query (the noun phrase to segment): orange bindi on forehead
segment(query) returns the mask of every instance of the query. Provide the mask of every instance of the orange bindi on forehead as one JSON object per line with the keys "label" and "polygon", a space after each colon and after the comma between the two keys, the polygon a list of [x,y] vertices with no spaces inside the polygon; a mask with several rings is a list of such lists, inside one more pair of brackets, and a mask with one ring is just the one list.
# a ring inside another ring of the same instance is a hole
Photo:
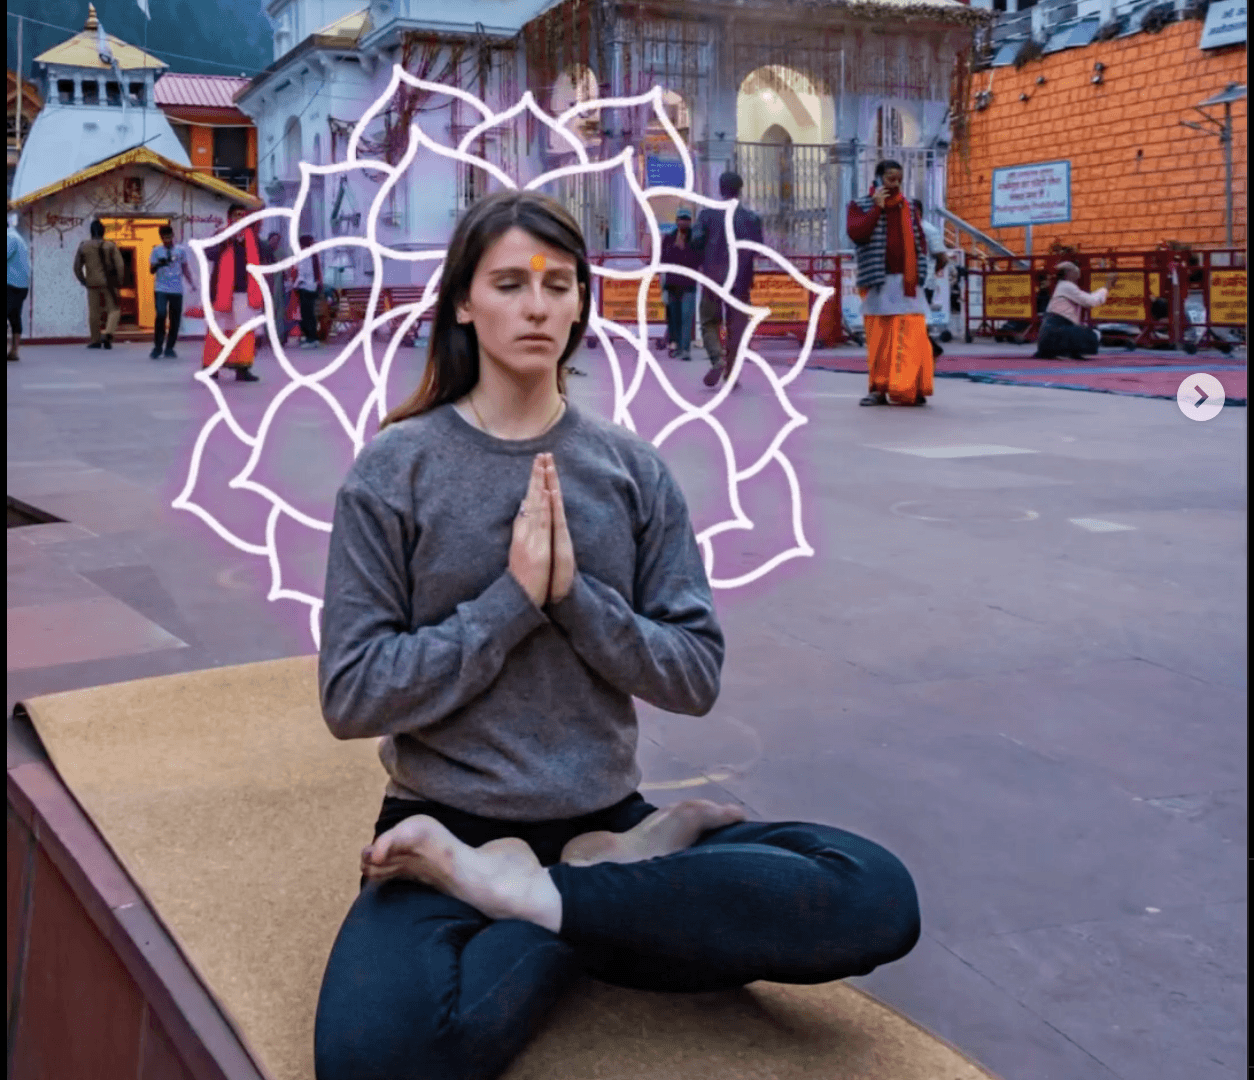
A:
{"label": "orange bindi on forehead", "polygon": [[541,272],[545,269],[546,263],[545,256],[541,254],[534,254],[530,260],[530,265],[533,271]]}

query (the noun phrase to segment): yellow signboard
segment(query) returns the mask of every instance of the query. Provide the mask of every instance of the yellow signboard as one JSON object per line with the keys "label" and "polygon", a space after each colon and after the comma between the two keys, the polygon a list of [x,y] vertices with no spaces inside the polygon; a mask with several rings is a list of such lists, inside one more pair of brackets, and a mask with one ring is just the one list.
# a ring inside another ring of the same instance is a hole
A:
{"label": "yellow signboard", "polygon": [[[1139,272],[1131,273],[1115,271],[1120,274],[1113,288],[1109,289],[1106,303],[1090,310],[1092,322],[1116,321],[1137,323],[1145,321],[1148,317],[1145,293],[1145,274]],[[1156,295],[1157,274],[1150,274],[1151,296]]]}
{"label": "yellow signboard", "polygon": [[984,317],[990,319],[1019,319],[1030,320],[1033,316],[1033,286],[1031,274],[1025,273],[1012,274],[990,274],[984,280]]}
{"label": "yellow signboard", "polygon": [[1247,318],[1247,270],[1212,270],[1210,275],[1209,318],[1211,324],[1244,326]]}
{"label": "yellow signboard", "polygon": [[[635,323],[637,318],[637,305],[640,283],[638,279],[625,280],[601,278],[601,302],[600,313],[603,318],[630,325]],[[666,323],[666,314],[659,277],[655,275],[649,284],[646,312],[646,323]]]}
{"label": "yellow signboard", "polygon": [[771,314],[764,320],[766,324],[779,323],[807,323],[809,318],[811,293],[786,273],[764,273],[755,276],[750,295],[750,304],[770,308]]}

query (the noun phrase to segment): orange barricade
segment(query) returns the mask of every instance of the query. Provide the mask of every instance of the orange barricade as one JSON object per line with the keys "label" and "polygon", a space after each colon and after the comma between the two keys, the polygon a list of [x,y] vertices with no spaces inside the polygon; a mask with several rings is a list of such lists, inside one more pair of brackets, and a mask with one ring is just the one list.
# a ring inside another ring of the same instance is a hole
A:
{"label": "orange barricade", "polygon": [[[757,259],[749,303],[770,308],[771,314],[758,326],[755,337],[792,337],[804,342],[816,296],[771,260]],[[835,291],[821,315],[815,344],[824,347],[842,343],[844,339],[840,300],[842,261],[841,255],[787,255],[788,260],[809,280],[832,287]],[[630,327],[636,323],[639,279],[619,280],[594,275],[595,300],[600,317],[622,322]],[[665,333],[666,315],[660,275],[655,275],[650,282],[646,303],[646,323],[659,331],[651,339],[654,344],[660,344]],[[595,265],[609,264],[619,269],[631,269],[631,261],[640,267],[648,261],[644,252],[626,252],[592,256],[589,260]],[[588,345],[596,344],[596,338],[589,334]]]}
{"label": "orange barricade", "polygon": [[[771,314],[759,326],[755,337],[792,337],[804,342],[816,296],[770,260],[757,259],[750,303],[771,309]],[[845,342],[840,299],[842,255],[788,255],[788,259],[808,279],[836,290],[820,316],[815,345],[826,348]],[[601,317],[625,324],[629,329],[636,323],[639,279],[617,280],[593,274],[594,303]],[[370,293],[370,286],[341,288],[336,319],[338,331],[352,333],[364,320]],[[645,316],[652,343],[659,346],[665,336],[666,314],[660,274],[649,282]],[[396,285],[382,288],[377,311],[386,312],[399,304],[416,302],[422,295],[422,286]],[[590,264],[628,269],[646,264],[647,258],[643,252],[614,252],[589,256]],[[434,317],[432,311],[425,313],[406,336],[410,343],[421,325]],[[590,348],[599,342],[589,333],[586,341]]]}
{"label": "orange barricade", "polygon": [[1081,270],[1080,288],[1090,292],[1103,286],[1109,273],[1118,275],[1105,304],[1088,311],[1085,322],[1100,329],[1104,345],[1122,344],[1128,348],[1181,348],[1191,352],[1206,344],[1229,352],[1234,342],[1214,331],[1216,327],[1230,328],[1231,336],[1243,338],[1246,314],[1246,270],[1244,250],[1222,249],[1190,253],[1165,248],[1149,251],[974,257],[967,263],[964,284],[966,340],[988,335],[999,341],[1034,342],[1056,281],[1057,263],[1073,261]]}

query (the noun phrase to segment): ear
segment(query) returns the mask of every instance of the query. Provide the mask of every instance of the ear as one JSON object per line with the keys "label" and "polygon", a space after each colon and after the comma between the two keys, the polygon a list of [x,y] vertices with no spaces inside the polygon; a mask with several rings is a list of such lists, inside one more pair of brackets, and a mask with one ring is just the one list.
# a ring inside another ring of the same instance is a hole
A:
{"label": "ear", "polygon": [[455,317],[458,325],[466,325],[473,321],[469,312],[467,303],[464,301],[455,306]]}

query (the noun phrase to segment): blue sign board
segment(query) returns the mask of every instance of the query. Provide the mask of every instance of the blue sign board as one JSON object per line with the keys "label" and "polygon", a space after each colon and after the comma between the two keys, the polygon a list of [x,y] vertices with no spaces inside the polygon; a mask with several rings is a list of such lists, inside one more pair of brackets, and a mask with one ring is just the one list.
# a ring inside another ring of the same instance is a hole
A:
{"label": "blue sign board", "polygon": [[683,188],[685,180],[684,166],[682,160],[649,155],[646,159],[646,187],[658,186]]}
{"label": "blue sign board", "polygon": [[1053,161],[993,169],[991,226],[995,228],[1038,225],[1071,222],[1070,161]]}

